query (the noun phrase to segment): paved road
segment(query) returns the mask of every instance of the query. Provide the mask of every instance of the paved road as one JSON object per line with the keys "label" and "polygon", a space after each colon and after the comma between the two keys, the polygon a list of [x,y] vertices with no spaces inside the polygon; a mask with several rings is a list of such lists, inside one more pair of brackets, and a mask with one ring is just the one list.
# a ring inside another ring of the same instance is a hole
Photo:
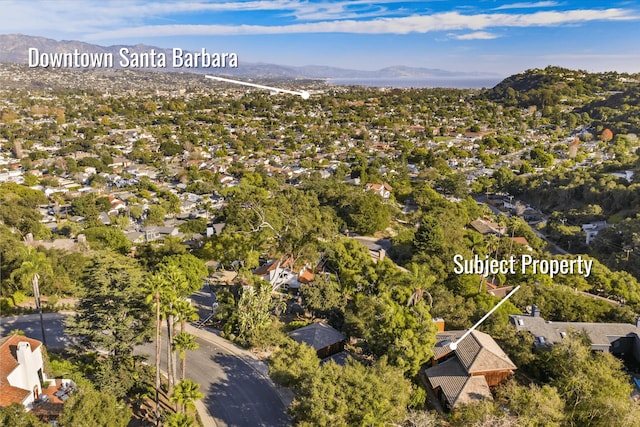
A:
{"label": "paved road", "polygon": [[[3,336],[13,330],[18,329],[23,330],[26,336],[42,341],[40,322],[39,314],[32,314],[30,315],[0,317],[0,335]],[[47,344],[47,348],[56,349],[62,349],[72,344],[71,340],[64,334],[64,321],[65,315],[58,313],[46,313],[43,315],[45,326],[45,332]]]}
{"label": "paved road", "polygon": [[[187,353],[187,376],[199,383],[205,396],[203,402],[209,413],[213,415],[218,426],[249,427],[265,426],[274,427],[290,425],[285,412],[285,407],[271,382],[266,375],[266,366],[246,352],[217,336],[212,332],[189,328],[196,335],[201,348]],[[41,334],[38,314],[0,318],[0,335],[4,335],[15,329],[21,329],[30,337],[41,340]],[[60,349],[72,343],[64,334],[64,315],[56,313],[45,314],[45,331],[47,338],[48,347]],[[155,348],[153,342],[141,347],[136,351],[151,355],[149,363],[154,363]],[[162,351],[163,358],[167,352]]]}
{"label": "paved road", "polygon": [[[284,405],[266,374],[266,365],[254,358],[247,352],[226,341],[209,331],[196,329],[190,326],[188,332],[196,334],[199,350],[187,352],[187,376],[197,382],[205,396],[203,402],[219,427],[226,426],[265,426],[289,426]],[[155,363],[155,344],[150,342],[136,351],[150,355],[149,363]],[[162,336],[163,348],[161,355],[161,364],[166,371],[166,337]],[[178,375],[180,375],[180,360],[177,364]]]}

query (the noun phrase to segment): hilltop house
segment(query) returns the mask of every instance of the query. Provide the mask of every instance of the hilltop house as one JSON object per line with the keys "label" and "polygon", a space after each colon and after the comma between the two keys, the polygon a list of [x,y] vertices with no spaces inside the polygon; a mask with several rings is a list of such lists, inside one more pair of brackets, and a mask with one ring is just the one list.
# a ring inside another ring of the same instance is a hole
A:
{"label": "hilltop house", "polygon": [[586,240],[585,242],[588,246],[598,234],[602,230],[610,226],[606,221],[597,221],[595,222],[582,224],[581,227],[586,236]]}
{"label": "hilltop house", "polygon": [[493,234],[499,237],[504,236],[507,230],[506,227],[494,222],[490,218],[486,217],[484,218],[478,218],[474,220],[469,224],[471,228],[483,235]]}
{"label": "hilltop house", "polygon": [[365,191],[371,191],[379,195],[383,198],[385,199],[389,199],[390,195],[391,195],[392,187],[386,183],[382,184],[367,183],[365,186]]}
{"label": "hilltop house", "polygon": [[508,378],[517,368],[490,335],[474,330],[459,343],[454,351],[449,345],[461,337],[466,331],[449,331],[438,333],[431,366],[423,370],[431,397],[436,399],[444,406],[445,410],[450,410],[458,406],[480,400],[492,399],[490,388],[499,384]]}

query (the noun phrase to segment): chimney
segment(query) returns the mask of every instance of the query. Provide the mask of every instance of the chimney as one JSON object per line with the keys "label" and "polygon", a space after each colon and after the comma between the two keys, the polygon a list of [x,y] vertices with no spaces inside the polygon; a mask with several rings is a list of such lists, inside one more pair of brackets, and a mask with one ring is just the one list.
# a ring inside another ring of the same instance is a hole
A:
{"label": "chimney", "polygon": [[438,332],[444,332],[445,324],[445,323],[444,319],[440,318],[434,318],[432,319],[436,326]]}
{"label": "chimney", "polygon": [[31,354],[31,350],[29,342],[24,341],[18,343],[17,348],[16,354],[19,365],[28,366]]}
{"label": "chimney", "polygon": [[533,306],[532,304],[532,311],[531,316],[534,317],[540,317],[540,310],[538,306],[534,304]]}

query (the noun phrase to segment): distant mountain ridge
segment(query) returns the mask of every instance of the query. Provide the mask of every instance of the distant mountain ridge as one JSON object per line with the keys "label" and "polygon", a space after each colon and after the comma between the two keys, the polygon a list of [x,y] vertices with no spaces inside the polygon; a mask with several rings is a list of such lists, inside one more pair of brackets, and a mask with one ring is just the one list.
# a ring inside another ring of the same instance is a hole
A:
{"label": "distant mountain ridge", "polygon": [[[433,68],[420,68],[404,66],[394,66],[372,71],[346,69],[335,67],[317,65],[297,66],[287,66],[264,63],[248,63],[239,58],[239,68],[232,68],[214,69],[218,73],[240,77],[263,78],[318,79],[341,79],[359,78],[370,79],[375,78],[398,79],[442,78],[451,77],[494,77],[499,75],[493,73],[471,72],[456,72]],[[142,44],[103,46],[78,41],[68,40],[59,41],[43,37],[31,36],[19,34],[0,35],[0,63],[7,63],[28,64],[28,48],[37,48],[42,52],[57,53],[73,52],[75,48],[80,52],[103,53],[112,53],[116,59],[120,49],[125,46],[135,53],[148,52],[152,49],[165,53],[168,57],[172,54],[172,50]],[[191,72],[212,72],[211,69],[190,69]],[[184,71],[184,69],[173,69],[169,64],[164,71]]]}

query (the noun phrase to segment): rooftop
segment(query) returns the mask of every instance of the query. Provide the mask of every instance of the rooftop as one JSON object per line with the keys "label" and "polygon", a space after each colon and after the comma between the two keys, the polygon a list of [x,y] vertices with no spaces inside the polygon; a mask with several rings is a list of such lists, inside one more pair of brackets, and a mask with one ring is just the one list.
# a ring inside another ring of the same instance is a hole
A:
{"label": "rooftop", "polygon": [[577,322],[562,322],[548,321],[539,316],[521,315],[510,315],[511,318],[518,331],[527,331],[536,337],[544,337],[543,343],[547,343],[552,344],[561,342],[565,334],[572,330],[583,331],[587,333],[594,347],[604,346],[608,348],[611,344],[616,339],[634,334],[640,335],[640,328],[634,324],[622,323],[599,323]]}
{"label": "rooftop", "polygon": [[316,351],[340,342],[345,340],[347,337],[329,325],[322,323],[312,323],[312,324],[295,330],[289,333],[289,336],[296,341],[300,343],[304,343],[314,348]]}

